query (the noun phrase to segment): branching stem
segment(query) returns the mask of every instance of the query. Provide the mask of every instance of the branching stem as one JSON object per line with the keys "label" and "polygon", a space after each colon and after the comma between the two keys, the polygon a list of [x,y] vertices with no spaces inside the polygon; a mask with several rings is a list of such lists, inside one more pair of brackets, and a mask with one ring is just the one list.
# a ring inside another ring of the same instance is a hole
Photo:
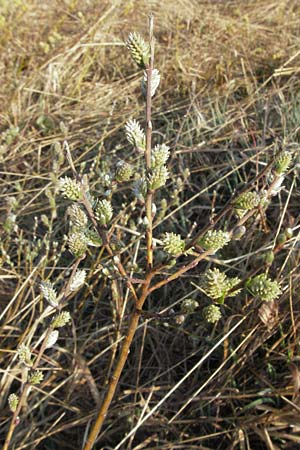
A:
{"label": "branching stem", "polygon": [[[110,405],[113,398],[122,372],[127,359],[130,347],[138,326],[139,320],[144,303],[149,293],[149,286],[153,276],[152,270],[153,264],[153,241],[152,218],[152,206],[153,192],[148,188],[146,200],[146,207],[147,227],[146,231],[147,253],[147,272],[140,296],[136,301],[136,308],[133,312],[126,336],[122,346],[118,362],[113,373],[109,384],[108,389],[102,404],[98,412],[96,420],[92,428],[85,444],[84,450],[91,450],[100,432],[108,411]],[[152,133],[151,110],[151,83],[153,67],[154,51],[153,26],[153,17],[150,15],[149,22],[150,60],[146,69],[147,77],[146,117],[146,141],[145,160],[147,175],[151,170],[151,143]]]}
{"label": "branching stem", "polygon": [[[65,143],[65,147],[67,154],[68,161],[74,176],[80,184],[81,188],[82,199],[81,201],[92,223],[108,253],[112,257],[114,256],[114,252],[111,248],[107,234],[107,230],[102,226],[100,226],[96,219],[91,205],[85,190],[85,188],[79,176],[75,167],[69,147],[66,141]],[[115,266],[116,265],[121,276],[126,280],[127,286],[131,292],[136,303],[138,299],[135,289],[120,260],[117,258],[114,262]]]}

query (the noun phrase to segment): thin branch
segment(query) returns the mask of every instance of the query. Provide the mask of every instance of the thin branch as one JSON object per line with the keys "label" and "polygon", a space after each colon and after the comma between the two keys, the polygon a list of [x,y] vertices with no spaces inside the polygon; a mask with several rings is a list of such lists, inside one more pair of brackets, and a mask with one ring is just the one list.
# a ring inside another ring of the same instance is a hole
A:
{"label": "thin branch", "polygon": [[[148,289],[150,293],[154,291],[175,280],[188,271],[197,266],[199,262],[207,257],[213,253],[211,250],[207,250],[198,256],[188,264],[183,266],[178,270],[164,279],[160,281]],[[228,233],[232,236],[234,229],[244,224],[251,217],[257,212],[257,208],[256,208],[249,211],[241,218],[238,221],[234,226]],[[272,192],[274,187],[277,183],[281,176],[275,175],[273,181],[266,192],[266,198],[268,199],[272,197]],[[191,244],[186,247],[190,249]],[[201,232],[201,236],[205,233]],[[265,168],[262,172],[265,173]]]}
{"label": "thin branch", "polygon": [[[219,214],[214,218],[212,223],[210,223],[205,227],[196,233],[196,234],[186,247],[188,249],[194,246],[199,239],[201,237],[209,230],[215,226],[227,213],[233,209],[233,205],[235,200],[241,195],[246,192],[250,190],[249,183],[244,189],[240,190],[237,194],[235,198],[229,200]],[[272,160],[251,182],[250,186],[252,186],[264,176],[269,172],[274,164],[274,160]],[[270,187],[273,187],[276,183],[279,177],[276,177],[272,183]],[[242,224],[240,222],[237,226]],[[269,193],[270,189],[269,187],[268,191]],[[244,219],[243,223],[246,221]]]}
{"label": "thin branch", "polygon": [[[14,431],[19,422],[19,415],[26,398],[29,390],[31,386],[32,386],[30,382],[26,382],[23,388],[22,394],[19,399],[18,405],[13,415],[3,448],[3,450],[8,450]],[[46,332],[43,342],[40,348],[39,352],[31,369],[36,370],[45,350],[48,338],[51,331],[51,327],[49,327]]]}
{"label": "thin branch", "polygon": [[[95,217],[92,207],[88,198],[81,179],[80,178],[75,167],[69,147],[66,141],[64,144],[67,154],[67,158],[74,176],[79,183],[81,187],[82,199],[81,201],[94,227],[102,241],[102,242],[110,256],[113,257],[115,256],[111,248],[109,242],[107,235],[107,231],[104,227],[100,226]],[[114,262],[121,276],[125,279],[127,286],[131,292],[136,303],[138,301],[138,297],[135,289],[120,260],[118,256],[116,256]]]}
{"label": "thin branch", "polygon": [[[4,443],[3,450],[8,450],[14,431],[19,421],[19,415],[27,397],[29,390],[32,385],[28,380],[24,385],[22,392],[19,399],[17,407],[13,415],[11,420],[9,429]],[[66,300],[70,293],[70,287],[75,274],[79,264],[85,256],[81,256],[83,257],[78,258],[72,267],[72,271],[70,276],[62,291],[62,295],[56,310],[61,310],[66,304]],[[37,356],[31,368],[32,372],[37,369],[41,360],[46,349],[47,342],[50,334],[53,329],[50,325],[47,329]]]}

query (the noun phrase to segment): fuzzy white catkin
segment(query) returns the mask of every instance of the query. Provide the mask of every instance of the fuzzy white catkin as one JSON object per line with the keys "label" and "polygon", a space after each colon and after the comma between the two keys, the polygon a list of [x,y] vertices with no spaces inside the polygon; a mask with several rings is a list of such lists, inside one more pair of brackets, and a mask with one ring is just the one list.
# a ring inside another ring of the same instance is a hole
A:
{"label": "fuzzy white catkin", "polygon": [[73,292],[77,290],[84,284],[86,276],[86,271],[84,270],[77,270],[74,276],[70,286],[70,290]]}
{"label": "fuzzy white catkin", "polygon": [[59,335],[59,331],[57,330],[52,330],[49,335],[47,339],[45,349],[48,349],[54,346],[58,339]]}
{"label": "fuzzy white catkin", "polygon": [[[158,70],[157,69],[153,69],[152,73],[151,84],[151,97],[153,97],[160,83],[160,74]],[[147,81],[148,75],[147,77],[147,73],[145,70],[143,79],[141,83],[141,89],[144,96],[146,97],[147,93]]]}
{"label": "fuzzy white catkin", "polygon": [[43,280],[40,284],[40,289],[44,297],[53,308],[57,308],[58,304],[58,301],[57,294],[54,288],[52,283],[44,281]]}

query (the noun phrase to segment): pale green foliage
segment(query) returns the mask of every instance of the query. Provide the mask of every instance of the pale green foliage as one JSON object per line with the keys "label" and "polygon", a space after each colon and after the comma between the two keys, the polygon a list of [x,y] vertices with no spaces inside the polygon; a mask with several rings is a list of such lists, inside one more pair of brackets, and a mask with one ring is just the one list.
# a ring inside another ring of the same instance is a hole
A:
{"label": "pale green foliage", "polygon": [[133,174],[133,169],[132,165],[124,161],[119,161],[116,166],[115,179],[119,182],[129,181]]}
{"label": "pale green foliage", "polygon": [[185,248],[185,242],[181,237],[179,234],[171,233],[165,233],[164,237],[163,238],[163,248],[165,252],[166,252],[170,255],[175,257],[183,253]]}
{"label": "pale green foliage", "polygon": [[30,349],[27,345],[23,344],[21,344],[18,348],[17,350],[19,361],[23,363],[28,366],[32,366],[31,354],[31,350]]}
{"label": "pale green foliage", "polygon": [[234,207],[237,214],[240,218],[244,216],[246,212],[255,208],[259,205],[261,201],[261,197],[258,193],[249,191],[244,193],[240,195],[236,201],[234,203]]}
{"label": "pale green foliage", "polygon": [[71,320],[71,316],[69,312],[67,311],[63,311],[60,313],[55,317],[53,319],[51,323],[51,328],[55,329],[56,328],[60,328],[65,326]]}
{"label": "pale green foliage", "polygon": [[211,304],[203,309],[202,314],[207,323],[215,323],[219,321],[222,316],[221,310],[220,309],[217,305]]}
{"label": "pale green foliage", "polygon": [[9,234],[15,230],[16,228],[16,221],[17,217],[16,215],[12,213],[8,213],[8,214],[5,221],[3,225],[3,229]]}
{"label": "pale green foliage", "polygon": [[71,200],[80,200],[82,196],[80,183],[78,183],[74,180],[68,177],[63,177],[59,179],[59,188],[62,192],[63,196]]}
{"label": "pale green foliage", "polygon": [[71,291],[75,291],[77,290],[84,284],[86,276],[86,271],[84,270],[77,270],[75,273],[70,285],[70,289]]}
{"label": "pale green foliage", "polygon": [[87,216],[81,207],[77,204],[72,204],[74,205],[69,206],[67,211],[69,215],[73,225],[77,228],[81,229],[86,227],[88,223],[88,219]]}
{"label": "pale green foliage", "polygon": [[152,191],[156,190],[165,185],[168,178],[169,178],[169,174],[167,168],[164,166],[160,166],[162,167],[157,167],[153,169],[152,173],[148,175],[147,180],[148,188]]}
{"label": "pale green foliage", "polygon": [[151,156],[151,165],[152,169],[163,166],[165,165],[170,155],[169,147],[168,146],[164,144],[159,144],[161,145],[156,145],[152,151]]}
{"label": "pale green foliage", "polygon": [[190,314],[194,312],[196,308],[200,307],[199,306],[199,304],[196,300],[188,298],[184,300],[183,300],[180,306],[181,312],[184,314]]}
{"label": "pale green foliage", "polygon": [[86,228],[83,232],[89,246],[98,247],[102,246],[103,243],[102,240],[97,232],[93,229]]}
{"label": "pale green foliage", "polygon": [[100,200],[97,204],[95,208],[95,216],[100,225],[107,225],[110,221],[113,215],[113,209],[111,204],[108,200],[104,199],[105,200]]}
{"label": "pale green foliage", "polygon": [[221,230],[209,230],[203,237],[199,239],[197,243],[204,249],[207,250],[212,250],[215,252],[220,249],[221,249],[230,242],[230,234]]}
{"label": "pale green foliage", "polygon": [[126,42],[126,45],[130,52],[132,58],[140,68],[145,68],[148,63],[149,63],[150,53],[150,48],[149,46],[139,34],[135,32],[129,34],[129,36]]}
{"label": "pale green foliage", "polygon": [[88,242],[87,238],[83,232],[81,232],[77,231],[73,233],[68,237],[68,246],[71,253],[76,257],[81,257],[85,254],[87,250]]}
{"label": "pale green foliage", "polygon": [[14,393],[13,393],[9,395],[8,400],[9,407],[11,412],[15,412],[18,406],[19,401],[19,397]]}
{"label": "pale green foliage", "polygon": [[145,134],[140,125],[136,120],[132,119],[131,119],[129,120],[128,120],[125,127],[126,135],[127,140],[136,148],[140,151],[143,152],[145,149]]}
{"label": "pale green foliage", "polygon": [[[136,84],[136,73],[127,89],[122,82],[121,91],[126,92],[127,98],[121,98],[116,90],[113,101],[105,97],[103,105],[109,105],[111,112],[103,115],[103,123],[97,125],[95,130],[91,129],[94,122],[88,103],[84,109],[79,101],[82,115],[70,114],[70,130],[66,127],[61,127],[62,133],[72,140],[72,147],[78,146],[81,150],[81,155],[77,150],[72,171],[78,170],[78,176],[60,178],[58,185],[65,197],[78,203],[67,208],[71,223],[68,244],[71,252],[78,258],[85,254],[89,245],[98,247],[103,245],[102,236],[106,244],[100,251],[92,249],[83,263],[89,265],[90,275],[90,286],[86,283],[84,296],[71,295],[84,285],[87,271],[78,269],[68,284],[65,280],[72,269],[62,256],[57,242],[52,246],[52,241],[61,235],[61,214],[53,215],[47,222],[47,233],[50,237],[49,241],[42,241],[41,230],[38,226],[33,233],[34,245],[39,238],[42,242],[37,252],[46,249],[47,259],[36,258],[35,264],[25,261],[26,273],[31,274],[33,268],[37,268],[36,277],[50,270],[53,278],[56,274],[55,286],[63,285],[59,296],[51,282],[41,282],[41,292],[51,306],[57,307],[60,298],[64,306],[70,299],[72,310],[81,318],[85,316],[83,301],[88,295],[92,304],[95,299],[96,314],[87,310],[87,320],[94,319],[98,322],[87,327],[79,325],[76,331],[79,344],[85,344],[86,336],[91,339],[87,345],[81,346],[87,363],[100,381],[106,377],[102,369],[109,359],[104,358],[97,374],[97,360],[94,355],[99,349],[93,345],[93,339],[97,339],[98,328],[104,326],[102,333],[103,348],[108,344],[113,350],[120,338],[125,338],[127,329],[129,333],[123,349],[127,350],[135,331],[126,322],[133,312],[134,318],[130,323],[134,323],[137,316],[134,306],[143,308],[143,301],[152,296],[146,308],[159,298],[161,285],[165,294],[162,303],[154,305],[157,311],[165,309],[168,294],[165,288],[176,289],[169,282],[183,276],[182,289],[186,289],[191,278],[203,273],[207,264],[217,263],[224,267],[236,267],[240,261],[243,270],[250,270],[253,261],[248,262],[249,256],[270,248],[268,235],[263,240],[258,239],[254,246],[247,248],[247,240],[256,238],[256,225],[254,221],[242,245],[232,245],[230,260],[221,261],[203,254],[197,247],[191,250],[192,257],[176,259],[180,255],[188,255],[186,243],[180,235],[172,232],[164,234],[161,247],[157,248],[157,236],[167,230],[181,230],[189,239],[199,235],[199,230],[206,228],[206,215],[196,217],[199,211],[212,193],[212,189],[216,189],[216,210],[221,220],[208,224],[210,229],[197,243],[210,254],[222,249],[233,239],[238,239],[245,234],[246,229],[242,222],[232,218],[230,208],[219,209],[218,199],[223,205],[234,188],[235,181],[242,178],[252,190],[256,187],[271,186],[275,193],[281,188],[283,180],[281,174],[286,172],[290,165],[292,158],[290,152],[283,152],[274,165],[271,177],[268,173],[262,178],[258,172],[256,184],[251,182],[251,177],[256,175],[251,152],[240,155],[231,154],[232,170],[219,163],[223,160],[219,154],[216,166],[214,158],[198,156],[201,146],[199,137],[208,143],[208,152],[213,142],[221,141],[221,150],[236,137],[232,127],[222,135],[222,130],[232,115],[222,103],[208,101],[192,102],[189,108],[184,99],[180,102],[180,93],[186,94],[180,75],[178,91],[175,91],[176,105],[160,109],[159,104],[155,110],[154,121],[159,123],[159,129],[153,137],[162,136],[162,124],[167,123],[166,142],[175,142],[176,150],[179,155],[175,164],[174,176],[163,193],[154,191],[165,186],[169,176],[167,164],[171,149],[164,143],[156,145],[150,152],[151,132],[151,109],[148,101],[147,118],[147,131],[148,145],[146,158],[135,154],[145,152],[146,142],[144,130],[136,120],[129,120],[125,126],[128,143],[123,149],[117,134],[110,138],[112,130],[118,130],[118,118],[123,121],[123,115],[132,108],[136,108],[136,112],[141,118],[140,98],[134,101],[128,93]],[[225,298],[234,296],[241,290],[236,288],[240,282],[240,278],[230,278],[218,269],[207,269],[201,281],[201,290],[215,302],[203,309],[203,316],[208,323],[215,324],[222,318],[221,309],[217,303],[222,304]],[[55,345],[59,336],[59,330],[71,321],[71,314],[58,308],[47,332],[43,331],[39,340],[33,336],[36,317],[24,316],[25,321],[22,327],[25,342],[34,342],[36,346],[35,355],[41,349],[50,349]],[[280,285],[263,274],[250,280],[248,288],[251,293],[269,302],[264,305],[270,306],[271,301],[280,294]],[[138,33],[131,33],[126,44],[135,62],[143,69],[149,64],[150,48]],[[263,205],[262,193],[248,192],[243,194],[234,202],[233,207],[239,217],[243,217],[248,211]],[[73,97],[82,91],[86,94],[85,83],[81,89],[80,84],[87,77],[80,77],[79,84],[75,83],[74,88],[65,89],[67,69],[57,71],[57,93],[65,93]],[[198,314],[188,320],[187,328],[178,335],[189,340],[195,338],[205,340],[205,335],[199,327]],[[64,161],[49,169],[53,195],[49,197],[51,210],[56,212],[57,176],[65,171]],[[199,307],[199,303],[190,297],[180,303],[181,310],[175,319],[176,323],[182,324],[186,315],[194,313]],[[16,211],[8,211],[5,227],[12,232],[18,225],[20,215],[16,207]],[[29,366],[33,364],[30,348],[22,344],[18,350],[19,360]],[[147,205],[142,205],[137,201],[133,201],[127,185],[117,186],[116,182],[120,183],[129,181],[134,177],[133,192],[142,203],[147,197]],[[154,95],[160,83],[160,75],[158,69],[153,69],[151,80],[151,96]],[[28,381],[38,385],[43,379],[43,371],[30,369]],[[46,104],[41,108],[56,116],[53,107],[55,100],[50,94],[44,97]],[[43,364],[50,363],[55,369],[55,359],[61,352],[53,351],[50,358],[37,357]],[[59,131],[54,128],[51,132],[51,139],[37,141],[42,149],[58,136]],[[31,141],[22,125],[22,129],[16,148]],[[27,175],[20,178],[20,191],[37,187],[35,181],[26,186]],[[4,271],[14,277],[16,270],[8,265],[4,250],[0,256],[3,257]],[[9,404],[11,411],[16,411],[19,399],[14,393],[9,396]],[[40,310],[36,313],[42,315],[37,330],[46,326],[49,307],[44,313]],[[239,302],[231,308],[224,308],[224,313],[234,316],[239,314],[240,306]],[[115,356],[123,358],[118,364],[117,358],[113,365],[119,368],[124,365],[127,355],[122,356],[121,345]],[[170,73],[166,74],[165,87],[172,97]],[[54,80],[50,72],[44,84],[54,90]],[[118,213],[111,228],[106,230],[113,217],[111,198],[115,209]],[[47,206],[38,202],[32,210],[46,212]],[[143,95],[147,90],[147,71],[141,83]],[[178,298],[184,296],[184,292],[175,292],[172,302],[178,305]],[[46,120],[37,118],[37,122],[41,129],[46,130]],[[209,339],[208,345],[218,342],[219,347],[219,337],[213,334]],[[186,163],[190,168],[194,178],[188,183]],[[271,264],[275,253],[269,252],[264,262]],[[49,378],[49,384],[57,385],[54,370]],[[186,113],[182,128],[178,123],[182,110]],[[172,322],[167,334],[167,344],[172,340]],[[95,145],[91,142],[100,129],[102,134]],[[116,162],[116,155],[120,155],[136,166],[123,161]],[[14,142],[14,133],[11,129],[11,135],[7,135],[7,143]],[[97,102],[102,95],[101,91],[97,96],[92,112],[97,111]],[[22,251],[27,248],[22,244],[19,251],[21,264],[23,263]],[[114,374],[109,378],[119,384],[120,370],[116,378]],[[239,336],[247,335],[247,329],[238,329]],[[83,74],[87,73],[91,65],[88,59],[87,66],[83,68]],[[133,148],[126,154],[126,147],[133,145],[137,151],[133,154]],[[39,346],[43,336],[47,336],[44,346]],[[221,167],[222,177],[218,181],[218,166]],[[227,183],[225,190],[222,194],[222,179]],[[170,360],[176,356],[171,347],[170,352]],[[109,279],[101,280],[101,270]],[[79,133],[87,130],[86,136],[80,137]],[[111,320],[107,325],[106,320],[109,311]],[[229,232],[213,229],[220,226]],[[257,107],[250,102],[251,112]],[[47,180],[42,170],[40,179]],[[18,230],[23,233],[21,219]],[[293,262],[294,253],[287,252]],[[209,108],[206,112],[201,110],[203,105]],[[113,75],[114,87],[119,88]],[[88,177],[90,177],[91,194],[89,190]],[[196,97],[192,86],[191,97]],[[98,228],[94,223],[94,216],[98,222]],[[242,251],[248,252],[247,256],[243,257]],[[295,250],[292,242],[290,246],[291,251]],[[41,165],[47,171],[49,165]],[[52,254],[56,259],[52,266]],[[72,347],[72,343],[67,340],[66,344]],[[76,104],[65,100],[65,104]],[[206,196],[198,198],[204,191]],[[188,275],[188,270],[192,270],[192,276]],[[25,301],[29,300],[25,290]],[[21,300],[16,303],[22,308]],[[23,366],[22,371],[27,373],[27,369]],[[34,398],[29,402],[34,406]],[[12,445],[17,445],[17,437]],[[70,153],[67,159],[72,162]],[[114,383],[107,385],[115,388]],[[186,437],[190,431],[186,428]],[[152,229],[154,237],[152,246]],[[224,333],[228,331],[227,323]],[[283,208],[279,204],[278,211]],[[230,332],[232,326],[229,319]],[[134,302],[136,295],[139,300]],[[192,349],[189,342],[188,350]],[[206,95],[211,96],[211,90]],[[70,352],[70,347],[64,353]],[[4,193],[9,196],[11,192]]]}
{"label": "pale green foliage", "polygon": [[56,290],[55,290],[53,285],[51,282],[43,281],[40,284],[40,290],[44,297],[52,307],[56,308],[58,305],[58,300]]}
{"label": "pale green foliage", "polygon": [[[2,133],[1,132],[0,138],[0,142],[4,142],[7,146],[8,145],[12,144],[15,140],[15,138],[19,135],[20,131],[19,127],[15,127],[11,125],[11,126]],[[1,7],[1,1],[0,3],[0,9]]]}
{"label": "pale green foliage", "polygon": [[283,151],[278,158],[275,164],[274,169],[276,175],[280,175],[285,173],[288,169],[292,162],[293,157],[292,153],[287,151]]}
{"label": "pale green foliage", "polygon": [[202,278],[200,287],[205,293],[209,297],[215,300],[219,303],[223,303],[226,296],[232,297],[236,295],[241,289],[237,289],[230,292],[236,285],[240,283],[240,279],[236,277],[232,278],[227,277],[227,275],[216,268],[212,269],[208,269],[205,273]]}
{"label": "pale green foliage", "polygon": [[257,296],[263,301],[270,301],[274,300],[281,294],[281,290],[279,285],[277,281],[273,281],[266,276],[265,272],[251,279],[247,283],[247,287],[249,291],[252,295]]}
{"label": "pale green foliage", "polygon": [[39,370],[35,370],[33,373],[29,374],[28,379],[29,383],[33,385],[37,385],[41,383],[41,382],[44,378],[44,376],[43,372]]}

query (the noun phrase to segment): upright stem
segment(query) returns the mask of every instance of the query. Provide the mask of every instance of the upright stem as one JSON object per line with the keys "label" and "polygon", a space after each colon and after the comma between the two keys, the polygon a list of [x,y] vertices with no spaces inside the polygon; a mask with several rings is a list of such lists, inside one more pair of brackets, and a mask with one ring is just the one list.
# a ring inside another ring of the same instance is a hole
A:
{"label": "upright stem", "polygon": [[100,432],[108,411],[110,405],[115,393],[122,372],[128,356],[129,350],[137,328],[143,305],[148,295],[148,290],[153,274],[149,273],[146,278],[140,297],[137,303],[137,306],[132,316],[125,339],[123,343],[118,362],[112,375],[110,383],[104,399],[97,416],[97,418],[91,430],[83,450],[91,450]]}
{"label": "upright stem", "polygon": [[[151,170],[151,149],[152,127],[151,109],[152,105],[151,90],[154,55],[153,23],[153,16],[150,16],[149,21],[149,31],[150,53],[150,60],[148,65],[146,69],[147,77],[147,85],[146,108],[146,146],[145,155],[146,171],[148,175]],[[153,236],[152,213],[152,206],[153,192],[148,188],[146,199],[146,208],[147,226],[146,231],[147,253],[147,267],[148,273],[152,270],[153,264]]]}
{"label": "upright stem", "polygon": [[[139,318],[145,301],[148,295],[150,283],[154,275],[152,271],[153,263],[152,214],[152,202],[153,192],[148,188],[146,200],[146,207],[147,227],[146,231],[147,253],[147,272],[141,293],[139,297],[136,301],[136,308],[132,315],[127,334],[123,343],[118,361],[110,381],[105,397],[98,413],[97,418],[91,430],[84,447],[84,450],[91,450],[100,432],[116,390],[122,372],[127,359],[131,344],[138,326]],[[154,51],[153,28],[153,18],[151,15],[149,21],[150,56],[150,60],[146,69],[147,77],[146,117],[146,141],[145,160],[147,175],[151,172],[151,141],[152,133],[151,110],[151,82],[153,67]]]}

